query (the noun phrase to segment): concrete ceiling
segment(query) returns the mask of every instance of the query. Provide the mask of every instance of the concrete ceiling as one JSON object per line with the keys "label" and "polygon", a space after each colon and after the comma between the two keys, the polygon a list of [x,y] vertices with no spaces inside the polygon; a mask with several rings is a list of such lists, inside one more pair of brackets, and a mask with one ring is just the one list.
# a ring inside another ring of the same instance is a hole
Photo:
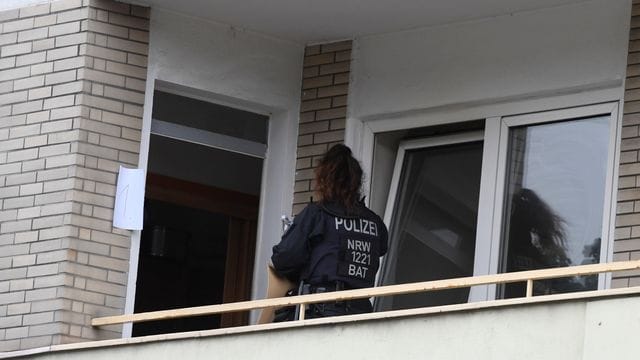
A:
{"label": "concrete ceiling", "polygon": [[177,0],[139,0],[138,2],[167,9],[185,14],[212,20],[305,44],[352,38],[358,36],[399,31],[423,27],[467,21],[581,2],[589,0]]}

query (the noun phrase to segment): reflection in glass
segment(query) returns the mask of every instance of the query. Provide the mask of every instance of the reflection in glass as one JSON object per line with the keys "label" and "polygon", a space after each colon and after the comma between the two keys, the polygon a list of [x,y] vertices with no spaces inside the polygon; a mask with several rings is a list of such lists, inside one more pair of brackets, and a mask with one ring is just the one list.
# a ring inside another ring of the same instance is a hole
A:
{"label": "reflection in glass", "polygon": [[[503,249],[502,270],[508,272],[596,263],[600,261],[600,246],[609,133],[609,117],[597,117],[586,119],[521,127],[510,130],[507,188],[503,234]],[[534,282],[534,295],[597,289],[597,275]],[[502,286],[503,297],[525,296],[525,286],[522,282]]]}
{"label": "reflection in glass", "polygon": [[[382,272],[382,284],[386,285],[469,276],[473,274],[476,229],[482,154],[482,142],[475,142],[407,151],[398,187],[398,192],[390,233],[390,248]],[[400,309],[468,302],[469,288],[378,298],[376,305],[377,310]]]}

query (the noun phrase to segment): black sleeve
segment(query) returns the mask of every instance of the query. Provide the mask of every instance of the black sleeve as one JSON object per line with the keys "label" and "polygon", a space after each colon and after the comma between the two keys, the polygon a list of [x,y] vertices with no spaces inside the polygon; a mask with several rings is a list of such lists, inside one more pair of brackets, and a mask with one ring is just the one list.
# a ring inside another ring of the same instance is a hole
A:
{"label": "black sleeve", "polygon": [[388,249],[388,231],[386,226],[382,220],[380,218],[379,222],[381,230],[380,233],[380,256],[384,256],[387,253]]}
{"label": "black sleeve", "polygon": [[294,222],[282,237],[281,241],[273,247],[273,254],[271,258],[272,263],[276,272],[294,282],[298,282],[302,271],[309,261],[310,255],[310,238],[317,222],[318,209],[314,204],[310,204],[299,214],[294,218]]}

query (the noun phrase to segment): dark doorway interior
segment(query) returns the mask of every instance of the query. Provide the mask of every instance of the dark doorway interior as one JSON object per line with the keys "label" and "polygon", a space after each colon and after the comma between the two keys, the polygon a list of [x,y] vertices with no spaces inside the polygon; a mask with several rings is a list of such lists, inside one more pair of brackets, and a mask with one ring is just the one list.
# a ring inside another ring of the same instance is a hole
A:
{"label": "dark doorway interior", "polygon": [[[137,291],[139,295],[136,300],[135,312],[159,310],[222,303],[223,299],[229,220],[228,216],[160,201],[148,199],[145,204],[146,215],[140,250],[138,282]],[[220,315],[215,315],[135,324],[133,336],[139,336],[153,334],[207,329],[220,327]]]}
{"label": "dark doorway interior", "polygon": [[[135,313],[249,300],[255,250],[255,240],[259,198],[256,196],[185,181],[152,173],[147,176],[145,208],[145,221],[141,239],[135,307]],[[190,331],[244,325],[248,323],[248,313],[232,313],[228,314],[138,323],[133,325],[133,336],[140,336],[164,333]]]}

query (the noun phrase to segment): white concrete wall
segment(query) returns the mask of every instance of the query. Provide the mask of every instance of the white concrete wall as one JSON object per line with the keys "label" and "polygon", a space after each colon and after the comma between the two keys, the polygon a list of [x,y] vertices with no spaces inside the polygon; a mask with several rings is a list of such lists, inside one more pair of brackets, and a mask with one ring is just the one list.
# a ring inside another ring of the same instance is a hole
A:
{"label": "white concrete wall", "polygon": [[490,102],[546,95],[578,88],[621,86],[625,73],[630,0],[594,0],[575,4],[487,19],[480,21],[421,29],[412,31],[363,37],[356,40],[350,92],[349,117],[364,120],[389,114],[435,108],[450,105]]}
{"label": "white concrete wall", "polygon": [[240,100],[251,102],[270,108],[293,110],[299,104],[303,49],[301,45],[234,28],[228,25],[215,23],[153,8],[152,13],[152,27],[150,55],[150,66],[154,67],[158,79],[199,89]]}
{"label": "white concrete wall", "polygon": [[631,338],[640,331],[640,316],[637,311],[628,311],[640,307],[640,297],[627,297],[595,299],[508,307],[408,317],[399,317],[380,320],[322,325],[221,336],[208,336],[204,333],[191,333],[203,337],[164,341],[159,337],[155,338],[161,341],[70,351],[57,351],[34,355],[29,358],[41,360],[109,359],[201,359],[222,358],[249,359],[363,359],[528,359],[600,360],[605,359],[625,360],[638,358],[637,344]]}
{"label": "white concrete wall", "polygon": [[[292,200],[302,64],[304,49],[302,45],[276,39],[224,25],[153,8],[151,18],[151,31],[148,80],[145,106],[140,166],[146,169],[147,161],[149,129],[151,117],[153,87],[156,80],[197,90],[192,94],[221,104],[270,115],[267,157],[264,163],[254,282],[253,297],[262,297],[266,288],[266,263],[271,254],[271,247],[279,241],[281,233],[280,215],[290,213]],[[133,292],[127,295],[128,310],[132,309]],[[132,273],[128,282],[135,285],[135,279],[131,279],[137,265],[132,263]]]}

